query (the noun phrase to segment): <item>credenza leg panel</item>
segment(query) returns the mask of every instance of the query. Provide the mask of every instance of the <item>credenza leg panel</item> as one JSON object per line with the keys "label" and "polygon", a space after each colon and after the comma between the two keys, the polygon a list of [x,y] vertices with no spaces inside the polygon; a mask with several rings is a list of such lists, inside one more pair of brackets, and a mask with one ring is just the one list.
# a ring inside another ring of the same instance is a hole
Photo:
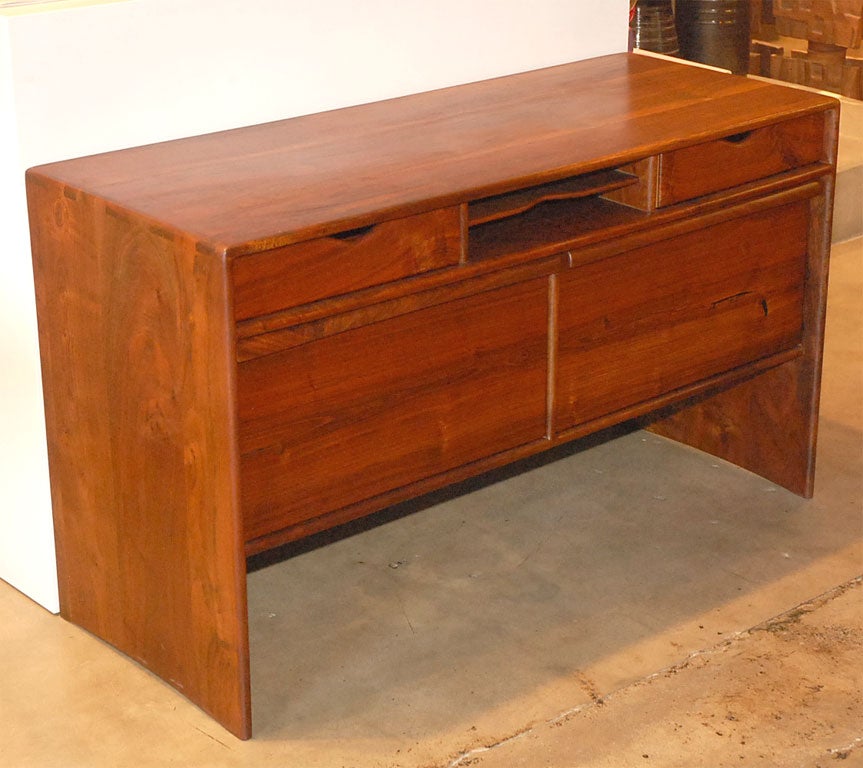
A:
{"label": "credenza leg panel", "polygon": [[234,405],[232,322],[228,313],[224,268],[217,259],[197,253],[192,239],[128,219],[123,210],[64,186],[31,175],[30,200],[51,479],[62,616],[112,644],[172,684],[242,739],[251,735],[245,569],[236,496],[237,461],[232,428]]}
{"label": "credenza leg panel", "polygon": [[647,427],[650,431],[692,446],[753,472],[799,495],[810,497],[813,462],[814,430],[810,429],[810,419],[796,410],[806,395],[805,361],[801,358],[784,364],[674,412],[653,422]]}

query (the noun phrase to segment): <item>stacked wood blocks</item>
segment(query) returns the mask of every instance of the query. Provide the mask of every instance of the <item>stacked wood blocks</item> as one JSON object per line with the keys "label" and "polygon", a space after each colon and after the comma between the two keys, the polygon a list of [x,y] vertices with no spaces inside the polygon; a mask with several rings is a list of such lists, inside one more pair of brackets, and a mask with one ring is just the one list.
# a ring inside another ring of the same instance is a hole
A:
{"label": "stacked wood blocks", "polygon": [[750,73],[835,92],[851,98],[863,99],[863,0],[752,0],[752,43],[750,57]]}

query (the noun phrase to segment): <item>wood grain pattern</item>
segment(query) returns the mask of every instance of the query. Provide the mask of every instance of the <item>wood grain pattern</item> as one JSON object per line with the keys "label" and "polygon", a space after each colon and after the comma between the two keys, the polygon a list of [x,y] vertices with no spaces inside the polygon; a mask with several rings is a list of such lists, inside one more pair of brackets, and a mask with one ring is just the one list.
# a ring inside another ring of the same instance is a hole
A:
{"label": "wood grain pattern", "polygon": [[474,226],[492,221],[517,215],[549,201],[575,199],[593,196],[634,185],[639,181],[636,176],[616,170],[612,170],[580,175],[569,179],[565,179],[479,200],[469,205],[468,226]]}
{"label": "wood grain pattern", "polygon": [[578,267],[560,277],[559,336],[556,423],[562,428],[585,422],[801,343],[807,231],[809,226],[808,202],[804,201],[729,221],[630,251],[616,257]]}
{"label": "wood grain pattern", "polygon": [[425,211],[630,162],[655,154],[774,123],[778,118],[815,113],[834,104],[830,97],[634,54],[613,55],[357,107],[153,145],[46,166],[45,173],[174,226],[232,254],[268,249],[398,216]]}
{"label": "wood grain pattern", "polygon": [[226,277],[183,236],[145,223],[100,200],[31,174],[29,187],[38,308],[62,616],[110,642],[169,682],[241,737],[250,735],[249,674],[244,561],[241,556],[236,484],[237,462],[234,438],[226,426],[232,422],[231,318],[226,314]]}
{"label": "wood grain pattern", "polygon": [[243,363],[239,367],[238,403],[246,539],[253,539],[311,518],[544,436],[546,419],[548,279],[540,279],[461,299],[343,332],[276,354]]}
{"label": "wood grain pattern", "polygon": [[799,495],[810,498],[814,491],[814,443],[816,434],[810,425],[811,410],[806,401],[810,398],[805,388],[810,379],[806,359],[796,359],[738,384],[730,389],[724,389],[694,403],[676,404],[644,421],[650,431],[693,446],[752,471]]}
{"label": "wood grain pattern", "polygon": [[457,264],[461,255],[461,231],[458,208],[452,207],[376,224],[370,230],[317,239],[234,259],[231,265],[234,293],[235,316],[239,321],[284,309]]}
{"label": "wood grain pattern", "polygon": [[620,167],[621,171],[632,175],[637,179],[636,183],[616,190],[612,190],[603,194],[604,199],[610,200],[645,211],[653,211],[656,206],[657,177],[659,165],[659,157],[654,154],[633,163]]}
{"label": "wood grain pattern", "polygon": [[[812,498],[815,488],[815,465],[830,247],[830,216],[834,177],[822,179],[822,193],[811,200],[809,213],[811,224],[806,238],[807,250],[806,280],[804,286],[802,355],[763,375],[687,404],[679,404],[650,422],[650,429],[665,436],[688,444],[750,470],[806,498]],[[833,121],[825,145],[835,151],[837,124]]]}
{"label": "wood grain pattern", "polygon": [[624,231],[628,228],[637,228],[644,220],[643,213],[634,209],[625,207],[596,196],[581,200],[559,200],[550,202],[509,218],[492,221],[472,227],[469,232],[468,257],[472,262],[495,261],[513,252],[526,254],[536,258],[561,250],[568,250],[573,244],[587,240],[592,236],[600,240],[604,240],[603,234],[614,229]]}
{"label": "wood grain pattern", "polygon": [[824,114],[815,114],[778,124],[740,133],[696,146],[660,154],[657,205],[665,206],[739,185],[743,183],[823,160],[824,152],[822,139],[825,128]]}
{"label": "wood grain pattern", "polygon": [[[339,302],[336,312],[320,306],[300,309],[293,322],[257,333],[245,333],[244,323],[238,326],[237,357],[240,362],[268,355],[322,338],[398,316],[535,278],[552,275],[562,269],[569,260],[565,253],[546,258],[532,260],[527,263],[485,273],[475,277],[469,277],[470,269],[459,270],[462,280],[418,291],[415,282],[407,291],[404,285],[393,286],[386,294],[374,293],[374,299],[356,303],[358,296],[352,296],[350,302]],[[253,323],[249,330],[257,329]]]}

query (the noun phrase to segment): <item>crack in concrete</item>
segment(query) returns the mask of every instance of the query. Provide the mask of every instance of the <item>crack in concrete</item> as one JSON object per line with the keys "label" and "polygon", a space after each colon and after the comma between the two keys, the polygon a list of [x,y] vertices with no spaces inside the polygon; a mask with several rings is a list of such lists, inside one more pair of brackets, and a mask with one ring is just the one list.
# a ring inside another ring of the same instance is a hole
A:
{"label": "crack in concrete", "polygon": [[[646,684],[657,678],[675,674],[687,668],[695,659],[720,652],[736,642],[759,632],[772,632],[797,622],[804,616],[819,608],[853,588],[863,585],[863,574],[807,600],[748,629],[734,632],[713,646],[691,652],[683,659],[630,684],[605,694],[600,694],[596,685],[579,671],[577,675],[582,688],[591,697],[591,701],[572,707],[540,723],[526,727],[522,730],[493,743],[466,750],[446,764],[445,768],[458,768],[471,765],[479,755],[489,752],[530,734],[542,726],[563,724],[576,715],[603,705],[621,693]],[[863,735],[846,747],[827,750],[836,758],[845,759],[863,743]]]}
{"label": "crack in concrete", "polygon": [[828,749],[828,753],[838,759],[846,759],[859,747],[863,744],[863,736],[857,738],[845,747]]}
{"label": "crack in concrete", "polygon": [[463,753],[447,764],[446,768],[458,768],[458,766],[470,766],[478,754],[482,754],[506,745],[527,735],[535,729],[535,725],[525,728],[525,729],[492,744],[474,748]]}

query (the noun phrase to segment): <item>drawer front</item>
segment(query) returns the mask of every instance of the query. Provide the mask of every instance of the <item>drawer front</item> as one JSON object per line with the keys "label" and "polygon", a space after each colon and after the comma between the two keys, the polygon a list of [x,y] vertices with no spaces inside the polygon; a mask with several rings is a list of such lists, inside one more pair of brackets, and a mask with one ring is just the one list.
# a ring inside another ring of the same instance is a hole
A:
{"label": "drawer front", "polygon": [[238,397],[242,500],[246,541],[510,448],[543,438],[546,428],[548,332],[548,278],[540,278],[399,316],[239,365]]}
{"label": "drawer front", "polygon": [[822,159],[824,136],[824,113],[818,113],[660,155],[657,202],[660,208],[816,162]]}
{"label": "drawer front", "polygon": [[561,430],[616,412],[799,344],[801,338],[803,297],[809,202],[803,201],[739,218],[577,268],[561,276],[559,299],[559,338],[555,422]]}
{"label": "drawer front", "polygon": [[287,308],[350,292],[458,263],[460,256],[460,225],[458,208],[454,207],[380,223],[370,227],[235,258],[231,267],[233,283],[235,318],[241,320],[268,314]]}

